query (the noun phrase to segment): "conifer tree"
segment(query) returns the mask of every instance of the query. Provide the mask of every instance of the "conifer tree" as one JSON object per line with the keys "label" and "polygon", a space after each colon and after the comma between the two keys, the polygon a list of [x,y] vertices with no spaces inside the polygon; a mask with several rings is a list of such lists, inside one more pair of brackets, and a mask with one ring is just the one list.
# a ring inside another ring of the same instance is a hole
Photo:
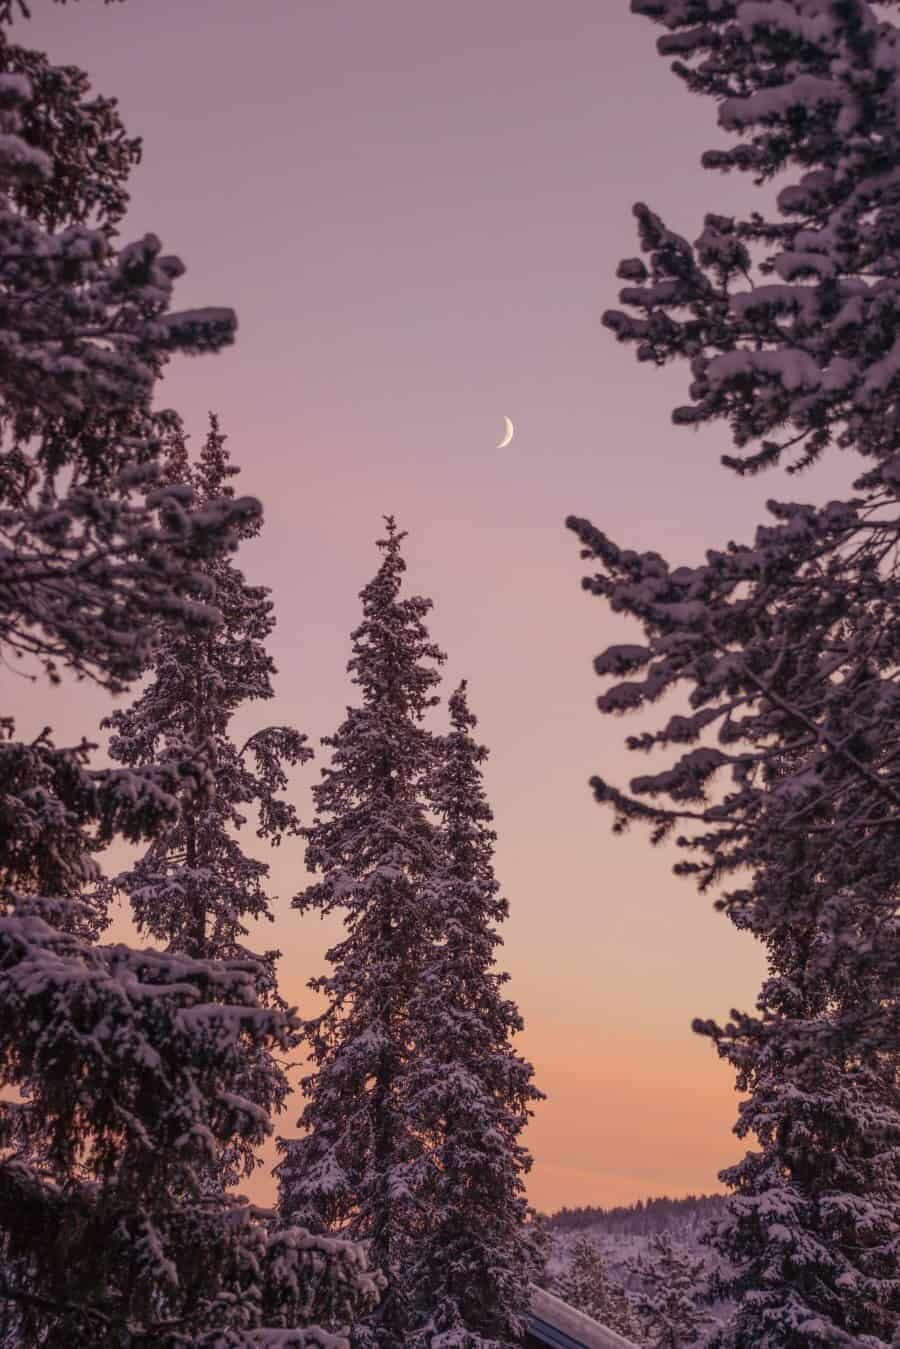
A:
{"label": "conifer tree", "polygon": [[429,1143],[420,1160],[416,1190],[426,1196],[428,1214],[415,1241],[411,1264],[418,1340],[436,1344],[516,1342],[521,1336],[529,1303],[529,1283],[539,1272],[541,1258],[522,1183],[532,1161],[520,1137],[540,1093],[532,1083],[533,1067],[513,1049],[512,1040],[523,1024],[516,1005],[502,993],[509,976],[495,968],[496,948],[502,943],[496,928],[509,914],[493,871],[494,830],[481,776],[487,750],[471,737],[477,721],[468,708],[465,681],[449,698],[451,732],[435,741],[436,760],[429,779],[430,804],[441,831],[441,855],[437,869],[429,876],[426,894],[432,933],[409,1011],[415,1043],[404,1083],[404,1110]]}
{"label": "conifer tree", "polygon": [[[641,1327],[641,1342],[648,1349],[681,1349],[701,1342],[704,1330],[712,1318],[703,1303],[705,1293],[704,1262],[677,1248],[668,1233],[651,1234],[646,1252],[634,1262],[633,1271],[638,1285],[633,1297],[633,1305]],[[761,1339],[758,1344],[762,1346],[767,1342]]]}
{"label": "conifer tree", "polygon": [[332,971],[310,984],[326,998],[326,1010],[307,1026],[313,1071],[301,1084],[306,1103],[299,1121],[305,1137],[280,1142],[283,1156],[278,1168],[283,1218],[369,1241],[373,1262],[387,1277],[387,1289],[367,1331],[379,1342],[398,1345],[411,1324],[410,1247],[428,1214],[423,1209],[420,1159],[426,1143],[406,1109],[406,1080],[417,1033],[410,1016],[433,931],[426,886],[441,862],[439,831],[427,812],[427,781],[434,764],[434,742],[422,719],[434,704],[443,654],[431,640],[424,623],[432,601],[416,596],[401,598],[403,536],[388,516],[380,570],[361,592],[363,619],[353,634],[349,673],[361,696],[333,736],[323,739],[333,758],[313,791],[316,813],[313,824],[305,830],[308,866],[320,877],[293,900],[299,911],[344,912],[345,937],[326,953]]}
{"label": "conifer tree", "polygon": [[[212,594],[222,621],[202,639],[174,630],[160,634],[146,686],[132,706],[117,710],[103,723],[114,731],[109,744],[112,757],[132,767],[151,764],[177,753],[190,758],[209,756],[214,790],[205,802],[181,813],[168,828],[160,828],[138,862],[114,881],[114,887],[128,895],[138,928],[170,949],[201,959],[253,959],[259,962],[258,983],[261,1000],[278,1006],[274,950],[258,956],[243,945],[247,920],[272,919],[270,900],[264,888],[269,866],[245,853],[238,838],[249,808],[258,814],[257,836],[276,847],[285,834],[297,834],[300,826],[293,806],[280,795],[287,784],[285,768],[312,757],[304,736],[290,727],[270,726],[256,731],[240,747],[232,738],[231,721],[247,701],[272,699],[274,664],[264,645],[276,622],[267,589],[248,584],[232,555],[219,554],[201,566],[199,595]],[[231,481],[238,471],[232,464],[215,416],[195,465],[189,461],[184,436],[174,439],[167,465],[167,478],[190,487],[199,508],[235,494]],[[285,1072],[270,1054],[254,1055],[247,1065],[244,1094],[265,1110],[281,1107],[290,1089]],[[239,1169],[246,1175],[256,1163],[252,1151],[242,1150]],[[253,519],[239,533],[243,540],[257,535],[260,521]],[[232,1157],[230,1180],[239,1158]]]}
{"label": "conifer tree", "polygon": [[[144,841],[212,786],[207,762],[178,752],[147,767],[94,770],[87,741],[61,750],[47,732],[22,742],[4,718],[0,770],[0,1322],[20,1349],[41,1345],[196,1346],[330,1342],[308,1322],[337,1323],[378,1292],[358,1249],[325,1242],[299,1230],[273,1234],[260,1212],[232,1198],[200,1196],[198,1178],[230,1146],[251,1148],[269,1132],[268,1118],[240,1090],[248,1052],[288,1051],[298,1026],[292,1014],[260,1003],[255,964],[96,944],[104,913],[81,900],[97,873],[92,852],[118,835]],[[171,420],[150,409],[158,376],[171,351],[214,351],[231,339],[236,321],[228,309],[170,313],[173,284],[184,268],[152,236],[118,249],[114,229],[126,201],[123,182],[134,153],[110,101],[88,99],[87,77],[12,47],[0,31],[0,250],[4,311],[0,383],[0,651],[59,680],[67,669],[113,689],[142,674],[161,628],[206,635],[220,620],[211,594],[198,601],[199,564],[226,549],[260,507],[253,499],[223,497],[197,508],[189,486],[164,482],[160,451]]]}
{"label": "conifer tree", "polygon": [[720,1055],[736,1068],[738,1089],[746,1092],[735,1133],[760,1145],[721,1175],[734,1192],[727,1218],[712,1230],[713,1242],[728,1261],[716,1284],[736,1305],[729,1324],[710,1340],[716,1345],[853,1343],[858,1335],[871,1344],[888,1343],[900,1319],[898,1290],[900,1143],[896,1053],[866,1051],[840,1042],[840,1033],[858,1017],[869,1020],[883,1000],[850,961],[841,978],[833,957],[820,964],[817,956],[837,932],[849,946],[857,935],[847,930],[837,902],[816,907],[827,912],[827,925],[809,923],[810,898],[807,894],[791,928],[769,942],[771,974],[763,986],[754,1016],[734,1012],[725,1027],[699,1021],[694,1028],[711,1037]]}
{"label": "conifer tree", "polygon": [[673,414],[681,426],[728,421],[736,449],[723,462],[742,475],[785,462],[799,470],[835,445],[867,460],[850,499],[820,505],[775,501],[752,543],[708,552],[702,565],[672,568],[660,555],[622,549],[584,519],[569,521],[599,569],[584,584],[642,623],[645,643],[611,648],[597,659],[598,673],[615,677],[599,703],[608,712],[645,707],[679,685],[689,700],[664,726],[628,740],[640,752],[677,748],[672,765],[634,779],[628,792],[596,778],[595,795],[614,809],[617,829],[638,818],[690,851],[676,869],[710,888],[736,876],[717,904],[767,947],[771,968],[754,1016],[734,1012],[726,1028],[699,1021],[750,1093],[737,1127],[740,1136],[756,1133],[763,1147],[723,1177],[738,1188],[719,1246],[736,1263],[737,1312],[717,1344],[803,1347],[851,1341],[888,1344],[900,1313],[897,1248],[900,1207],[898,1048],[900,1041],[897,823],[900,786],[896,751],[898,423],[896,188],[892,169],[899,146],[897,28],[866,0],[696,0],[634,0],[633,7],[669,30],[658,44],[688,88],[716,100],[720,125],[743,140],[703,156],[707,168],[750,172],[762,182],[781,174],[775,208],[736,219],[709,214],[694,245],[672,231],[645,205],[634,208],[645,254],[620,264],[622,306],[605,321],[645,361],[687,360],[691,370],[690,403]]}
{"label": "conifer tree", "polygon": [[638,1336],[637,1322],[625,1287],[610,1274],[604,1257],[596,1242],[583,1234],[573,1242],[566,1268],[556,1282],[554,1290],[567,1304],[591,1317],[606,1327],[635,1342]]}

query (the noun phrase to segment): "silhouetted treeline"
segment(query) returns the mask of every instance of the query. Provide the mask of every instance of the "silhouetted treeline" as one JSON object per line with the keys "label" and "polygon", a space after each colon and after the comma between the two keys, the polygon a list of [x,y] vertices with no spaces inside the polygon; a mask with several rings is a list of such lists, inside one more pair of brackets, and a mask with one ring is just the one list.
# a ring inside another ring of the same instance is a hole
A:
{"label": "silhouetted treeline", "polygon": [[632,1205],[609,1208],[593,1207],[563,1208],[546,1219],[548,1227],[559,1232],[570,1232],[590,1228],[614,1236],[645,1236],[675,1229],[690,1231],[708,1223],[723,1211],[725,1196],[719,1195],[695,1196],[691,1195],[683,1198],[662,1197],[637,1201]]}

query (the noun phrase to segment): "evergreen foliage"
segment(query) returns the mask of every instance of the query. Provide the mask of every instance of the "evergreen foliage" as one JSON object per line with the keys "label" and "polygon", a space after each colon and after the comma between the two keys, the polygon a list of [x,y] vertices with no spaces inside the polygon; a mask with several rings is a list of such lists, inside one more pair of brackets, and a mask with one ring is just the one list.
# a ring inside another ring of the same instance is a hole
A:
{"label": "evergreen foliage", "polygon": [[725,1197],[721,1195],[691,1195],[681,1198],[660,1197],[644,1200],[637,1200],[633,1204],[608,1208],[587,1206],[572,1208],[564,1207],[546,1218],[547,1229],[553,1233],[590,1229],[613,1237],[646,1236],[653,1232],[669,1231],[681,1238],[704,1230],[711,1220],[720,1215],[725,1203]]}
{"label": "evergreen foliage", "polygon": [[399,595],[406,564],[401,554],[402,536],[389,516],[380,570],[361,592],[363,620],[353,633],[348,671],[361,696],[333,736],[322,739],[332,758],[313,791],[316,816],[305,830],[308,868],[321,876],[293,900],[299,911],[343,912],[346,936],[326,953],[332,972],[310,982],[327,1000],[326,1010],[306,1026],[313,1071],[301,1084],[306,1101],[299,1123],[306,1136],[280,1142],[283,1156],[278,1168],[283,1218],[338,1232],[370,1242],[373,1262],[386,1276],[387,1286],[371,1332],[388,1343],[398,1343],[410,1326],[412,1293],[407,1280],[411,1243],[428,1216],[421,1208],[420,1161],[425,1144],[404,1107],[405,1076],[416,1033],[410,1014],[433,931],[425,889],[441,862],[439,831],[426,810],[425,787],[434,762],[434,741],[422,721],[433,704],[443,654],[429,636],[424,622],[432,601]]}
{"label": "evergreen foliage", "polygon": [[427,897],[433,934],[409,1009],[415,1040],[404,1087],[405,1109],[429,1144],[421,1165],[421,1185],[430,1215],[415,1243],[411,1266],[420,1338],[434,1345],[512,1342],[520,1339],[529,1302],[529,1284],[541,1270],[541,1250],[524,1193],[523,1178],[532,1162],[520,1139],[534,1102],[543,1098],[532,1082],[533,1067],[512,1048],[511,1040],[524,1024],[515,1004],[502,993],[509,976],[495,969],[495,951],[501,940],[495,927],[509,915],[494,874],[492,814],[484,792],[481,766],[488,752],[471,737],[477,721],[469,709],[464,681],[449,698],[450,733],[435,742],[436,760],[429,781],[429,803],[441,830],[441,860],[428,882]]}
{"label": "evergreen foliage", "polygon": [[741,1346],[756,1341],[794,1345],[838,1342],[838,1332],[867,1337],[862,1343],[887,1343],[900,1318],[898,1291],[900,1142],[896,1054],[859,1053],[852,1045],[837,1049],[831,1037],[845,1014],[872,1010],[871,990],[850,972],[843,984],[820,977],[813,948],[831,937],[815,930],[804,932],[797,922],[787,955],[772,942],[771,973],[760,993],[757,1016],[737,1015],[723,1028],[702,1022],[696,1028],[711,1036],[720,1055],[737,1067],[737,1089],[746,1092],[736,1128],[739,1137],[755,1139],[760,1147],[721,1174],[734,1193],[728,1218],[713,1230],[715,1244],[730,1263],[730,1272],[718,1282],[726,1295],[737,1300],[733,1323],[712,1343]]}
{"label": "evergreen foliage", "polygon": [[673,413],[677,425],[728,422],[738,454],[723,457],[740,474],[788,461],[796,471],[835,445],[868,460],[850,499],[821,506],[775,501],[752,543],[708,552],[702,565],[673,567],[657,554],[624,550],[586,520],[569,521],[597,568],[585,586],[642,623],[644,643],[609,648],[596,661],[597,673],[614,678],[598,702],[605,713],[644,708],[678,687],[683,706],[661,726],[627,741],[639,753],[675,752],[673,763],[633,779],[628,792],[595,778],[595,796],[613,808],[617,830],[638,819],[688,851],[676,870],[711,888],[735,878],[717,904],[767,946],[771,970],[754,1016],[734,1012],[727,1027],[699,1021],[748,1092],[737,1131],[758,1136],[762,1148],[723,1176],[738,1189],[719,1246],[736,1264],[737,1312],[717,1344],[805,1349],[855,1336],[874,1346],[889,1343],[900,1312],[900,1092],[898,1088],[900,949],[897,906],[899,777],[896,752],[898,421],[900,378],[895,335],[900,279],[896,254],[899,31],[864,0],[634,0],[633,7],[669,30],[659,44],[689,88],[716,100],[721,127],[742,136],[739,145],[705,154],[707,168],[746,171],[763,183],[780,175],[775,210],[743,219],[709,215],[693,245],[642,204],[634,209],[646,255],[620,264],[622,310],[607,314],[606,323],[647,362],[689,361],[691,402]]}
{"label": "evergreen foliage", "polygon": [[554,1290],[568,1305],[590,1316],[600,1324],[637,1343],[639,1333],[634,1313],[626,1289],[609,1272],[600,1249],[590,1237],[580,1235],[573,1244],[568,1265],[563,1275],[557,1280]]}
{"label": "evergreen foliage", "polygon": [[704,1330],[711,1318],[702,1301],[706,1291],[703,1262],[678,1249],[667,1232],[651,1235],[646,1252],[634,1262],[633,1271],[637,1285],[632,1301],[641,1327],[640,1341],[648,1349],[679,1349],[702,1342]]}
{"label": "evergreen foliage", "polygon": [[[160,826],[173,827],[187,799],[197,806],[214,786],[206,756],[171,745],[161,763],[99,771],[91,769],[89,742],[59,750],[48,731],[22,743],[4,718],[0,763],[0,1290],[2,1332],[17,1345],[160,1346],[329,1343],[328,1333],[303,1327],[344,1321],[379,1292],[360,1251],[301,1231],[274,1232],[263,1214],[236,1198],[203,1193],[202,1179],[228,1149],[252,1149],[270,1129],[267,1113],[242,1093],[248,1056],[287,1051],[299,1026],[292,1014],[259,998],[258,961],[205,959],[94,942],[105,921],[102,906],[82,899],[98,875],[92,853],[114,837],[149,839]],[[184,268],[152,235],[119,249],[114,240],[128,166],[136,154],[108,100],[90,100],[82,72],[56,71],[38,54],[19,51],[0,41],[0,269],[5,317],[0,341],[0,652],[58,681],[65,669],[114,689],[144,672],[162,631],[206,637],[222,620],[202,569],[260,515],[258,502],[225,494],[198,504],[189,485],[166,481],[161,454],[178,421],[150,410],[155,383],[171,351],[214,351],[232,338],[236,321],[230,310],[169,311],[173,284]]]}
{"label": "evergreen foliage", "polygon": [[128,135],[118,112],[117,100],[92,93],[88,76],[75,66],[54,66],[44,53],[11,42],[0,29],[0,71],[26,77],[34,97],[20,108],[22,136],[30,145],[48,155],[50,173],[25,177],[10,185],[10,195],[20,209],[51,231],[75,223],[95,223],[111,237],[116,234],[128,204],[127,182],[132,168],[141,161],[141,141]]}
{"label": "evergreen foliage", "polygon": [[[243,945],[247,920],[272,919],[270,899],[264,888],[269,865],[244,853],[237,835],[247,822],[246,810],[258,813],[256,836],[277,847],[284,835],[300,832],[295,809],[281,796],[287,784],[285,769],[312,757],[303,735],[287,726],[261,728],[239,746],[231,736],[233,715],[248,701],[272,699],[274,666],[264,644],[274,627],[273,607],[266,588],[248,585],[232,555],[219,554],[201,566],[204,593],[213,593],[221,622],[201,638],[174,628],[159,635],[147,684],[132,706],[116,710],[103,724],[111,728],[110,753],[128,766],[144,766],[177,755],[210,760],[213,791],[206,800],[179,814],[167,828],[159,828],[138,863],[115,879],[113,887],[128,896],[139,930],[171,949],[201,959],[257,959],[260,1000],[278,1006],[274,950],[258,956]],[[224,437],[214,416],[196,464],[190,462],[183,436],[174,440],[166,465],[166,478],[190,487],[198,507],[235,495],[230,481],[239,471],[230,463]],[[280,1109],[290,1089],[285,1072],[272,1055],[253,1052],[247,1063],[243,1093],[263,1110]],[[223,1180],[249,1174],[257,1161],[251,1148],[237,1148],[229,1158]],[[260,523],[254,518],[240,531],[242,540],[257,535]]]}
{"label": "evergreen foliage", "polygon": [[486,753],[469,735],[474,724],[461,687],[451,699],[452,731],[437,738],[422,723],[433,705],[443,656],[424,627],[430,600],[401,597],[401,536],[389,516],[380,571],[361,593],[364,620],[354,633],[349,672],[362,697],[327,744],[333,759],[314,791],[316,818],[306,834],[309,866],[321,876],[294,901],[300,910],[343,911],[346,937],[327,953],[332,972],[311,984],[327,998],[327,1009],[308,1027],[313,1071],[304,1081],[303,1138],[281,1141],[281,1207],[286,1218],[367,1240],[389,1283],[378,1312],[356,1331],[361,1341],[455,1345],[507,1342],[518,1335],[528,1303],[528,1282],[540,1264],[540,1239],[529,1219],[521,1177],[531,1162],[518,1137],[539,1094],[531,1083],[532,1068],[508,1044],[521,1022],[515,1006],[501,995],[506,976],[492,969],[498,938],[492,926],[507,914],[491,866],[493,835],[479,770]]}

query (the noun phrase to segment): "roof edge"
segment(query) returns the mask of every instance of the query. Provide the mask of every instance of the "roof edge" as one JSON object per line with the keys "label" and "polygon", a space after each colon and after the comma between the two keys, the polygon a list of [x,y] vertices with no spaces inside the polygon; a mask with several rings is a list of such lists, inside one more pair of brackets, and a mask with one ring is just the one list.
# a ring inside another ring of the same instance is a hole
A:
{"label": "roof edge", "polygon": [[634,1343],[585,1314],[570,1306],[560,1298],[531,1284],[531,1313],[533,1317],[547,1324],[582,1345],[587,1349],[639,1349]]}

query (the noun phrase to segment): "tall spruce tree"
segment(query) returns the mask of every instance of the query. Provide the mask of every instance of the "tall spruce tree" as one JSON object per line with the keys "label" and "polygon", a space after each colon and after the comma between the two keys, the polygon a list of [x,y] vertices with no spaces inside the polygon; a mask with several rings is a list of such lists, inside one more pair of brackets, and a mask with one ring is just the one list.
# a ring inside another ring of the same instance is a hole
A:
{"label": "tall spruce tree", "polygon": [[602,1251],[594,1240],[586,1235],[581,1235],[573,1242],[566,1267],[555,1283],[553,1291],[570,1306],[584,1313],[625,1338],[637,1342],[638,1328],[633,1308],[624,1286],[610,1273]]}
{"label": "tall spruce tree", "polygon": [[[267,1115],[240,1093],[249,1044],[263,1052],[289,1048],[298,1023],[289,1013],[261,1004],[253,964],[95,944],[104,915],[80,900],[97,873],[92,852],[118,835],[144,840],[212,786],[207,762],[181,753],[142,768],[92,770],[89,743],[58,749],[48,732],[22,742],[4,717],[0,772],[0,1319],[16,1345],[212,1346],[329,1341],[307,1323],[343,1319],[378,1291],[358,1249],[323,1242],[299,1230],[274,1234],[251,1206],[198,1194],[198,1177],[224,1148],[258,1142],[268,1130]],[[150,411],[157,379],[171,351],[214,351],[231,339],[236,321],[228,309],[170,313],[173,284],[184,268],[152,236],[118,249],[114,241],[134,153],[110,100],[89,99],[86,76],[13,46],[0,31],[0,249],[4,313],[0,376],[0,646],[5,660],[20,658],[58,681],[68,669],[113,689],[140,675],[161,628],[206,635],[219,620],[212,595],[198,603],[199,564],[231,546],[236,532],[260,511],[254,500],[223,497],[197,510],[190,487],[165,483],[160,461],[167,420]]]}
{"label": "tall spruce tree", "polygon": [[520,1136],[541,1093],[532,1083],[533,1068],[511,1045],[524,1023],[514,1002],[502,994],[509,976],[495,968],[496,949],[502,940],[495,928],[509,915],[494,874],[492,813],[483,788],[482,765],[489,752],[471,737],[476,721],[468,706],[465,681],[449,698],[451,732],[435,741],[436,760],[428,781],[431,808],[441,828],[439,866],[428,878],[427,899],[432,935],[408,1010],[414,1042],[403,1091],[405,1111],[429,1146],[419,1159],[417,1191],[425,1195],[428,1211],[414,1243],[410,1268],[418,1341],[433,1344],[516,1343],[521,1337],[529,1304],[529,1285],[541,1268],[540,1248],[524,1193],[523,1178],[532,1164]]}
{"label": "tall spruce tree", "polygon": [[655,1233],[650,1236],[646,1250],[632,1263],[631,1273],[637,1286],[631,1300],[639,1330],[636,1337],[646,1349],[682,1349],[705,1341],[704,1333],[712,1319],[704,1301],[707,1291],[704,1262],[674,1243],[669,1233]]}
{"label": "tall spruce tree", "polygon": [[642,708],[678,686],[688,691],[687,705],[658,729],[628,740],[640,752],[682,747],[670,767],[635,778],[628,793],[597,778],[594,793],[615,811],[617,829],[638,818],[690,850],[676,869],[710,888],[736,876],[717,902],[739,927],[753,932],[769,952],[770,974],[753,1017],[734,1012],[728,1027],[697,1023],[735,1067],[747,1092],[737,1132],[758,1135],[762,1148],[723,1177],[738,1188],[719,1244],[736,1266],[734,1319],[715,1342],[743,1347],[889,1342],[900,1312],[900,1175],[898,845],[900,770],[896,747],[898,644],[897,506],[900,501],[900,369],[896,354],[900,264],[897,256],[898,30],[867,0],[635,0],[632,7],[668,29],[659,45],[689,89],[716,99],[721,127],[742,136],[741,144],[704,155],[707,168],[746,171],[762,182],[781,175],[775,209],[737,218],[709,214],[693,245],[642,204],[635,208],[644,253],[620,264],[622,309],[605,321],[645,361],[687,360],[691,369],[690,403],[673,414],[681,426],[728,421],[736,449],[723,460],[741,475],[787,461],[795,471],[836,445],[868,460],[850,498],[818,506],[770,501],[771,520],[751,543],[707,553],[705,564],[674,568],[657,554],[623,550],[586,520],[569,521],[599,569],[584,584],[644,626],[645,643],[611,648],[597,659],[598,673],[616,678],[599,702],[605,712]]}
{"label": "tall spruce tree", "polygon": [[326,953],[332,971],[310,984],[327,998],[326,1010],[308,1025],[309,1052],[315,1070],[301,1084],[306,1102],[299,1122],[306,1136],[280,1142],[283,1156],[278,1168],[282,1213],[285,1219],[367,1240],[388,1284],[376,1314],[359,1331],[387,1344],[399,1344],[412,1324],[412,1293],[408,1278],[411,1246],[428,1217],[422,1192],[420,1159],[427,1143],[407,1109],[406,1080],[417,1037],[411,1011],[434,932],[426,888],[441,863],[441,835],[428,813],[427,783],[434,764],[434,739],[422,722],[436,700],[442,652],[431,640],[424,623],[432,601],[417,596],[401,598],[403,536],[389,516],[379,571],[362,591],[363,621],[353,633],[349,673],[361,696],[333,736],[323,739],[333,758],[313,792],[317,816],[305,833],[308,866],[321,877],[293,900],[299,911],[343,912],[346,936]]}
{"label": "tall spruce tree", "polygon": [[856,957],[841,963],[826,949],[836,941],[852,952],[858,949],[857,905],[820,891],[807,892],[811,879],[804,850],[794,838],[787,861],[794,863],[795,907],[783,929],[768,938],[770,970],[753,1016],[734,1012],[726,1027],[698,1021],[694,1028],[711,1037],[720,1055],[736,1068],[738,1089],[745,1092],[735,1132],[760,1145],[721,1175],[735,1193],[726,1220],[713,1230],[714,1242],[728,1260],[718,1285],[736,1304],[731,1324],[711,1342],[725,1346],[770,1340],[773,1344],[830,1343],[886,1343],[900,1322],[898,1200],[900,1184],[900,1103],[897,1088],[897,1055],[860,1047],[851,1032],[883,1011],[883,993]]}
{"label": "tall spruce tree", "polygon": [[[258,730],[239,746],[230,727],[235,715],[247,702],[272,700],[274,664],[264,645],[276,622],[268,590],[248,584],[233,555],[218,554],[199,568],[198,598],[212,594],[222,621],[201,639],[174,629],[160,634],[144,689],[131,707],[118,709],[103,723],[114,731],[109,743],[112,757],[129,766],[143,766],[178,754],[192,758],[209,756],[214,790],[205,802],[181,813],[168,828],[161,828],[136,864],[116,878],[112,887],[128,895],[138,928],[170,949],[200,958],[257,960],[261,1002],[278,1005],[275,961],[279,952],[254,953],[244,946],[248,920],[272,919],[270,899],[264,888],[269,864],[245,854],[238,836],[251,809],[258,816],[257,836],[274,846],[301,828],[293,806],[281,796],[287,784],[285,769],[312,757],[304,735],[286,726],[271,726]],[[190,462],[183,435],[172,441],[166,472],[169,480],[189,486],[199,509],[235,494],[231,481],[236,474],[215,416],[195,464]],[[281,1107],[290,1089],[286,1074],[273,1055],[254,1051],[248,1059],[243,1089],[245,1096],[267,1111]],[[257,1158],[246,1147],[225,1158],[225,1181],[249,1173]],[[254,518],[239,531],[243,540],[257,535],[260,521]]]}

